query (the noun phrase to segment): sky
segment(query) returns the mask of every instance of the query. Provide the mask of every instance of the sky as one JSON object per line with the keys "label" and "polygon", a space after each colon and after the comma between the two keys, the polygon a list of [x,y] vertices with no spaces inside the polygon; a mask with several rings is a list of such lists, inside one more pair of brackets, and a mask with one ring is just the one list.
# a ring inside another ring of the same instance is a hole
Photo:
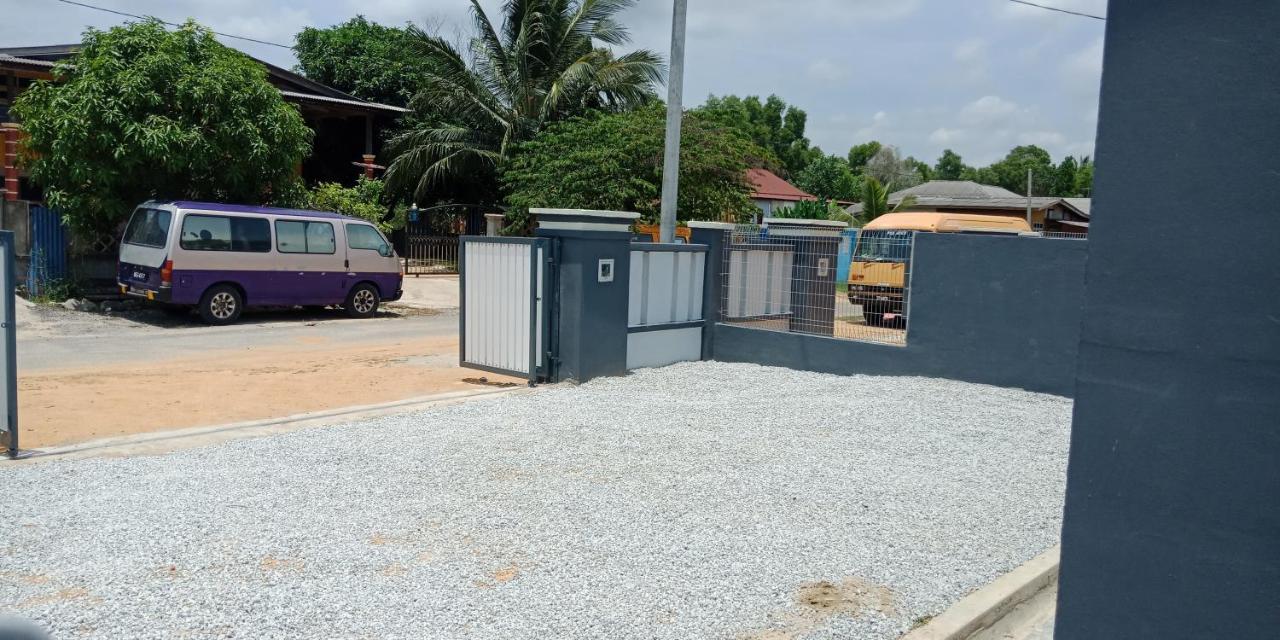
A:
{"label": "sky", "polygon": [[[844,156],[852,145],[875,139],[932,164],[946,147],[958,152],[969,165],[981,166],[999,159],[1017,144],[1036,144],[1049,150],[1056,161],[1066,155],[1089,155],[1093,152],[1105,22],[997,0],[689,0],[684,105],[697,106],[710,94],[776,95],[808,112],[807,136],[827,153]],[[98,6],[180,22],[190,16],[213,30],[289,45],[300,28],[338,24],[357,14],[385,24],[433,24],[451,34],[465,34],[471,22],[467,0],[83,0]],[[107,28],[128,19],[52,0],[1,0],[0,47],[76,42],[85,27]],[[639,0],[621,18],[631,28],[632,48],[647,48],[668,56],[671,36],[671,0]],[[280,66],[292,67],[295,61],[289,49],[223,38],[222,42]],[[1036,0],[1043,4],[1104,16],[1107,0]],[[487,12],[497,16],[501,0],[480,0]]]}

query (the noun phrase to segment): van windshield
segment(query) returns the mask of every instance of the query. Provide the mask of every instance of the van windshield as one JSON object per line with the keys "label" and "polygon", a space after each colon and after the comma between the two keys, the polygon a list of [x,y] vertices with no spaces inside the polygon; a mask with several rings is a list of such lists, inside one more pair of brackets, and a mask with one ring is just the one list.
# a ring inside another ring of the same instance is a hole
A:
{"label": "van windshield", "polygon": [[859,237],[854,259],[859,261],[880,262],[906,262],[910,259],[911,249],[912,231],[902,230],[873,230],[862,232]]}
{"label": "van windshield", "polygon": [[138,208],[134,213],[127,226],[124,234],[123,243],[161,248],[166,247],[172,214],[168,210],[145,208]]}

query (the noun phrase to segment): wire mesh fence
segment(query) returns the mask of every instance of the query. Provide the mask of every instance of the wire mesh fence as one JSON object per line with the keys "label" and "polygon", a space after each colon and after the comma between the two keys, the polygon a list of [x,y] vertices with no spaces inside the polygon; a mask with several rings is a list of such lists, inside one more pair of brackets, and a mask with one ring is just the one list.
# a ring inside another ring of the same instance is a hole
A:
{"label": "wire mesh fence", "polygon": [[[850,262],[846,269],[838,263],[842,259],[841,242],[850,242],[836,230],[773,230],[742,226],[726,232],[721,299],[721,322],[754,328],[808,334],[904,346],[909,315],[910,263],[913,235],[907,231],[868,231],[860,234],[851,251],[843,252]],[[837,272],[847,272],[847,279],[837,278]]]}

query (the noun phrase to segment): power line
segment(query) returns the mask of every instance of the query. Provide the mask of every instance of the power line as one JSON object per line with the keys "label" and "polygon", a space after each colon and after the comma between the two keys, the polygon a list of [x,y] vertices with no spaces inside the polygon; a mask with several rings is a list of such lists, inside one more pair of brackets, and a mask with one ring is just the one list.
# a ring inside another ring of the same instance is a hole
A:
{"label": "power line", "polygon": [[[56,0],[63,3],[133,18],[144,20],[153,18],[166,25],[176,27],[181,27],[182,25],[175,23],[162,20],[153,16],[144,16],[93,5],[73,0]],[[276,43],[257,39],[209,30],[214,34],[225,37],[292,50],[291,46]]]}
{"label": "power line", "polygon": [[1034,3],[1026,0],[1008,0],[1011,2],[1024,5],[1046,10],[1105,21],[1106,17],[1065,9]]}

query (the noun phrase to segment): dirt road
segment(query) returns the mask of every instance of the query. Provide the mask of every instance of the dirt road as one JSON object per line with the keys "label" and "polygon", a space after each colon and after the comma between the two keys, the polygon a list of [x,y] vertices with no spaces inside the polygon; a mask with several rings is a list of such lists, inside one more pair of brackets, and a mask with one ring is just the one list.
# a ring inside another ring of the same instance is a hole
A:
{"label": "dirt road", "polygon": [[192,321],[153,318],[127,319],[41,308],[35,322],[19,330],[19,418],[22,448],[39,448],[136,433],[285,416],[305,412],[398,400],[477,387],[462,379],[486,376],[490,381],[521,382],[458,368],[457,313],[394,309],[371,320],[349,320],[332,311],[308,314],[297,310],[247,315],[243,323],[229,327],[204,327]]}

